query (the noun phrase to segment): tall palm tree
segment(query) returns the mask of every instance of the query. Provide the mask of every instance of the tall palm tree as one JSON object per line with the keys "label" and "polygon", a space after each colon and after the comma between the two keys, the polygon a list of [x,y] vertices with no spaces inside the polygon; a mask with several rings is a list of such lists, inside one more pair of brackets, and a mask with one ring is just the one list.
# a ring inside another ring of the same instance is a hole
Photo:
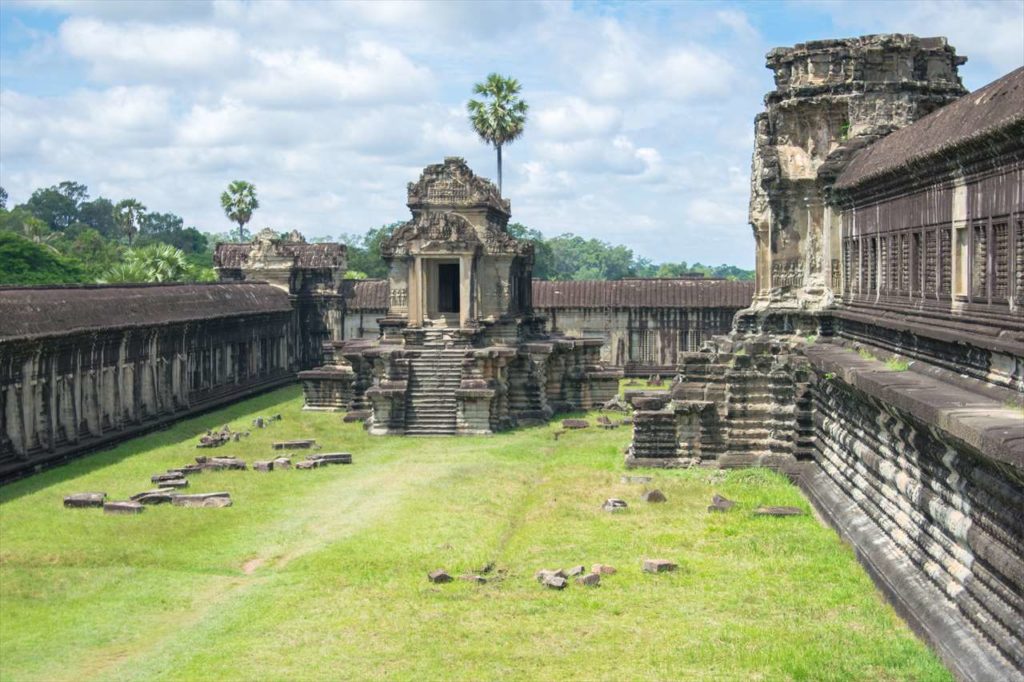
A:
{"label": "tall palm tree", "polygon": [[502,187],[502,147],[512,142],[521,136],[524,130],[529,105],[518,97],[522,87],[516,79],[491,73],[483,83],[475,83],[473,90],[474,94],[482,96],[484,101],[470,99],[467,104],[470,121],[475,131],[485,143],[493,145],[497,153],[497,173],[499,193]]}
{"label": "tall palm tree", "polygon": [[116,203],[115,210],[115,221],[123,234],[127,237],[129,247],[131,246],[135,236],[138,232],[142,218],[147,209],[137,199],[126,199]]}
{"label": "tall palm tree", "polygon": [[256,189],[254,185],[245,181],[237,180],[230,183],[227,189],[220,197],[222,207],[227,217],[232,221],[239,224],[239,241],[244,241],[244,225],[251,219],[253,211],[260,207],[256,194]]}

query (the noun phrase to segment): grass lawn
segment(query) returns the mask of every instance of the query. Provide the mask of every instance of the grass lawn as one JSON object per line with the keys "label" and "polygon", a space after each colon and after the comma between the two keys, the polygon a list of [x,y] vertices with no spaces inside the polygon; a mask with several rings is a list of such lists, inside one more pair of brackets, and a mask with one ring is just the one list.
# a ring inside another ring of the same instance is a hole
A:
{"label": "grass lawn", "polygon": [[[812,517],[760,518],[750,512],[761,504],[809,506],[796,488],[765,470],[649,472],[669,502],[650,506],[639,500],[644,486],[620,482],[627,429],[570,431],[555,441],[556,423],[492,437],[456,438],[369,437],[358,424],[342,424],[338,414],[302,412],[299,387],[290,387],[205,415],[0,489],[0,680],[150,680],[467,679],[948,680],[951,676],[880,598],[846,546]],[[196,454],[238,455],[249,461],[270,457],[270,441],[315,436],[327,451],[351,451],[356,463],[314,470],[205,472],[191,477],[189,492],[230,490],[235,505],[225,509],[149,508],[138,517],[106,516],[97,509],[64,510],[64,494],[103,490],[114,500],[148,488],[150,475],[192,460]],[[599,562],[619,568],[597,588],[545,589],[533,579],[535,570]],[[224,423],[243,430],[255,416],[277,414],[284,420],[215,451],[194,449],[198,434]],[[489,584],[430,584],[426,572],[442,566],[456,576],[494,562]],[[680,564],[676,573],[649,575],[639,569],[644,557],[667,558]],[[708,514],[704,509],[715,491],[740,503],[728,514]],[[628,500],[629,511],[613,515],[598,511],[602,500],[614,496]]]}

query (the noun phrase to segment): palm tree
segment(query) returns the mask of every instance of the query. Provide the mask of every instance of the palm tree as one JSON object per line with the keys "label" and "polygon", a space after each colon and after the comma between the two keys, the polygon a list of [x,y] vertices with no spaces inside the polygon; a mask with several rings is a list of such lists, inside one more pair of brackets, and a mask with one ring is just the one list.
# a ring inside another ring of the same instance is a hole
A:
{"label": "palm tree", "polygon": [[222,207],[227,217],[232,221],[239,224],[239,241],[244,241],[244,226],[251,218],[253,213],[259,206],[255,186],[249,182],[237,180],[230,183],[228,188],[220,197]]}
{"label": "palm tree", "polygon": [[129,249],[125,254],[123,262],[119,263],[106,272],[98,283],[151,282],[181,282],[209,279],[204,273],[199,271],[191,265],[182,251],[168,244],[156,243],[141,248]]}
{"label": "palm tree", "polygon": [[496,149],[499,195],[502,187],[502,147],[512,142],[521,136],[524,129],[528,107],[527,103],[517,97],[522,87],[515,78],[507,78],[492,72],[483,83],[475,83],[473,90],[474,94],[483,96],[484,101],[470,99],[467,104],[471,124],[484,143],[493,145]]}
{"label": "palm tree", "polygon": [[135,199],[126,199],[116,203],[115,210],[115,221],[120,229],[125,235],[127,239],[129,247],[131,246],[135,235],[137,234],[143,216],[147,208]]}

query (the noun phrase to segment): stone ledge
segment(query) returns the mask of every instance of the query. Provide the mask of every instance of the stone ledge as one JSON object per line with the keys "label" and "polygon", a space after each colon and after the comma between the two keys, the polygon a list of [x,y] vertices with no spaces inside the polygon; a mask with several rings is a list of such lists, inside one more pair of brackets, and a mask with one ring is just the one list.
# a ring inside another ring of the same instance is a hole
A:
{"label": "stone ledge", "polygon": [[898,613],[919,636],[923,638],[958,680],[992,682],[1024,679],[993,647],[985,643],[972,626],[948,599],[921,574],[913,569],[893,542],[824,473],[814,462],[788,468],[785,473],[798,485],[821,516],[853,549],[858,560]]}
{"label": "stone ledge", "polygon": [[867,394],[908,413],[923,423],[937,427],[983,456],[1010,467],[1024,478],[1024,416],[1018,411],[988,397],[916,372],[889,371],[881,361],[864,358],[852,351],[830,344],[807,346],[804,352],[814,368],[823,374],[831,374]]}

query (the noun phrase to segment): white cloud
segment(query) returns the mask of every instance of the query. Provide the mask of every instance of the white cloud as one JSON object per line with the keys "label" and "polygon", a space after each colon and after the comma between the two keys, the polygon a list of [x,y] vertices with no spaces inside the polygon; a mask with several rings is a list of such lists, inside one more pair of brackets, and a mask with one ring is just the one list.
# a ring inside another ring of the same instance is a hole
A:
{"label": "white cloud", "polygon": [[592,104],[579,97],[567,97],[558,103],[539,110],[532,119],[540,134],[546,137],[568,140],[608,135],[618,132],[622,124],[622,111],[614,106]]}
{"label": "white cloud", "polygon": [[70,18],[60,26],[60,41],[68,53],[90,63],[94,77],[104,80],[122,80],[126,78],[165,77],[184,78],[221,72],[241,58],[241,41],[234,31],[219,28],[199,26],[162,26],[138,23],[111,24],[90,18]]}
{"label": "white cloud", "polygon": [[412,102],[428,98],[434,79],[427,68],[414,64],[400,50],[371,41],[364,41],[355,46],[343,61],[336,61],[325,57],[313,48],[284,51],[253,51],[257,67],[250,78],[232,86],[231,91],[247,101],[265,105],[298,108],[341,102],[377,104],[400,101]]}

